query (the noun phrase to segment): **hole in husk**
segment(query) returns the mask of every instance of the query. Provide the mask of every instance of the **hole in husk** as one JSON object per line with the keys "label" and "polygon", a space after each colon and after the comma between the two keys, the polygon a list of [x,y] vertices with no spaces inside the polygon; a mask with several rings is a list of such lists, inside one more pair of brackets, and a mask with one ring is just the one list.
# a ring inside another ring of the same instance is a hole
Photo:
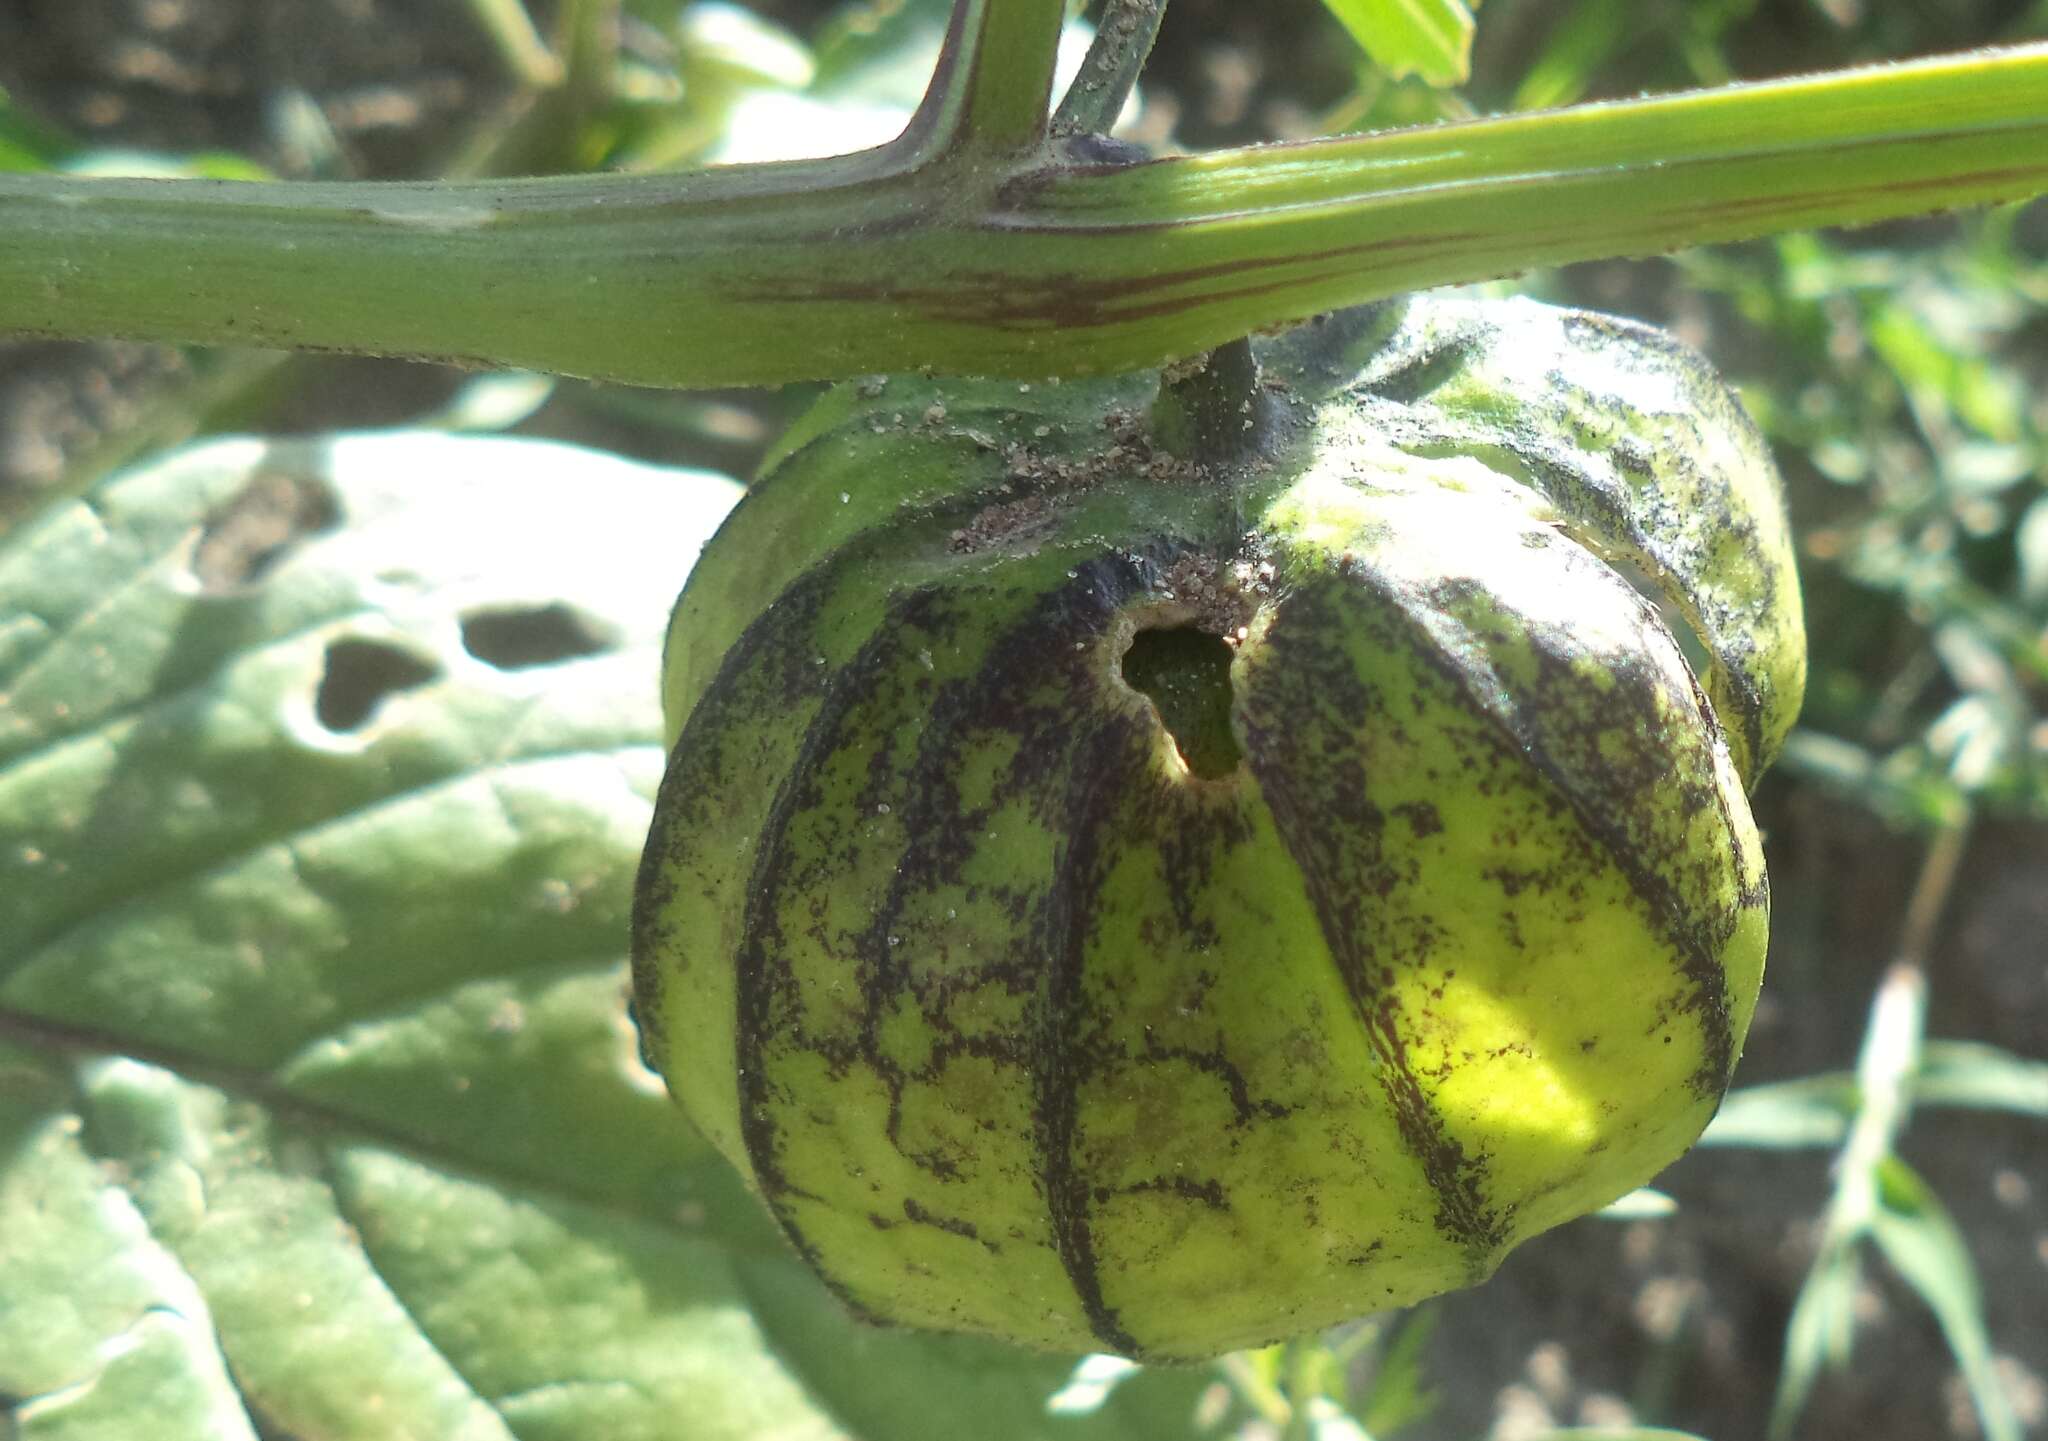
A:
{"label": "hole in husk", "polygon": [[1234,773],[1243,758],[1230,725],[1232,694],[1230,672],[1233,651],[1220,637],[1190,626],[1138,630],[1121,662],[1123,680],[1151,700],[1189,770],[1201,779],[1218,779]]}

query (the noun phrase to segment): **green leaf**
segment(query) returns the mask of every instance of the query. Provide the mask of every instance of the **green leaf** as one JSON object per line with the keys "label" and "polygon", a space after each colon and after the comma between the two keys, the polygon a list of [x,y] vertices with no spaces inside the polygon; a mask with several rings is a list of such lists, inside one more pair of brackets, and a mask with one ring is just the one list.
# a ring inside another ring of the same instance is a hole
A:
{"label": "green leaf", "polygon": [[1854,1301],[1861,1277],[1855,1238],[1830,1234],[1800,1290],[1787,1328],[1778,1387],[1770,1415],[1769,1436],[1776,1438],[1790,1437],[1823,1365],[1839,1367],[1847,1362],[1855,1327]]}
{"label": "green leaf", "polygon": [[1375,1356],[1372,1374],[1362,1401],[1355,1406],[1362,1424],[1371,1436],[1385,1436],[1426,1419],[1436,1408],[1441,1397],[1426,1373],[1426,1353],[1441,1313],[1434,1306],[1422,1306],[1407,1313],[1392,1336]]}
{"label": "green leaf", "polygon": [[1849,1073],[1833,1073],[1730,1091],[1700,1141],[1701,1145],[1785,1149],[1836,1146],[1847,1136],[1848,1118],[1858,1102],[1855,1081]]}
{"label": "green leaf", "polygon": [[[736,1177],[686,1127],[634,1052],[623,963],[631,879],[661,765],[655,683],[665,614],[698,549],[738,493],[731,482],[532,441],[403,434],[200,445],[50,510],[0,543],[0,1095],[0,1432],[23,1441],[134,1436],[138,1415],[162,1441],[263,1436],[834,1441],[918,1434],[925,1421],[1006,1441],[1056,1434],[1042,1406],[1071,1363],[857,1327],[794,1259]],[[1201,1373],[1145,1373],[1060,1437],[1186,1436]]]}
{"label": "green leaf", "polygon": [[212,1436],[237,1441],[254,1435],[214,1342],[206,1302],[176,1259],[154,1236],[127,1194],[108,1185],[99,1160],[85,1150],[78,1117],[68,1111],[69,1077],[30,1052],[0,1046],[0,1194],[0,1390],[16,1397],[9,1436],[117,1437],[131,1430],[135,1416],[147,1413],[162,1436]]}
{"label": "green leaf", "polygon": [[1412,74],[1437,87],[1457,86],[1469,78],[1471,50],[1475,26],[1471,5],[1461,0],[1325,0],[1326,6],[1358,41],[1377,66],[1396,79]]}
{"label": "green leaf", "polygon": [[1703,1441],[1693,1433],[1663,1428],[1624,1427],[1570,1427],[1542,1433],[1536,1441]]}
{"label": "green leaf", "polygon": [[[1858,1090],[1853,1074],[1835,1072],[1730,1091],[1698,1144],[1709,1146],[1743,1146],[1762,1149],[1797,1149],[1838,1146],[1848,1133],[1849,1119],[1858,1106]],[[1908,1087],[1913,1104],[2008,1111],[2048,1119],[2048,1062],[2021,1057],[1994,1046],[1974,1042],[1928,1041]]]}
{"label": "green leaf", "polygon": [[1524,72],[1510,104],[1516,110],[1548,108],[1570,103],[1580,98],[1603,71],[1629,33],[1629,0],[1579,0],[1560,20]]}
{"label": "green leaf", "polygon": [[1374,1441],[1359,1422],[1347,1414],[1334,1402],[1326,1396],[1309,1397],[1302,1408],[1302,1415],[1306,1422],[1308,1441]]}
{"label": "green leaf", "polygon": [[543,89],[560,84],[563,78],[561,64],[537,30],[523,0],[468,0],[467,7],[472,19],[488,38],[499,60],[529,88]]}
{"label": "green leaf", "polygon": [[70,137],[18,106],[4,88],[0,88],[0,172],[30,172],[55,168],[79,148]]}
{"label": "green leaf", "polygon": [[1047,1411],[1054,1415],[1086,1415],[1100,1409],[1118,1385],[1139,1371],[1139,1365],[1122,1357],[1108,1354],[1096,1354],[1084,1357],[1075,1367],[1066,1384],[1047,1401]]}
{"label": "green leaf", "polygon": [[153,179],[158,180],[183,178],[253,182],[271,178],[271,172],[255,162],[231,152],[201,151],[184,154],[172,154],[117,148],[86,150],[69,159],[62,167],[66,173],[81,177]]}
{"label": "green leaf", "polygon": [[1988,1441],[2020,1441],[2021,1428],[1995,1368],[1976,1273],[1963,1236],[1931,1190],[1903,1161],[1891,1156],[1880,1166],[1880,1205],[1872,1218],[1870,1235],[1892,1266],[1914,1289],[1932,1310],[1957,1361]]}
{"label": "green leaf", "polygon": [[2008,1111],[2048,1120],[2048,1061],[2025,1059],[1988,1044],[1965,1042],[1931,1042],[1926,1045],[1912,1092],[1916,1103],[1933,1106],[1951,1106]]}

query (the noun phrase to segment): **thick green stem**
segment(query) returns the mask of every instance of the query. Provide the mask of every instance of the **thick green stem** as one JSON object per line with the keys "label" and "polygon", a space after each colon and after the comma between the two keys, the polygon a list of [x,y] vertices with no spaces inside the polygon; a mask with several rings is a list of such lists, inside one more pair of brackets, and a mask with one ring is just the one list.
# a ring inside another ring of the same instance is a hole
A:
{"label": "thick green stem", "polygon": [[[2048,189],[2048,45],[1776,84],[1137,164],[1074,163],[1024,146],[1043,122],[1043,88],[978,87],[957,58],[902,141],[848,158],[687,174],[457,184],[247,184],[0,176],[0,331],[66,336],[105,335],[410,355],[670,386],[770,383],[919,368],[1025,377],[1128,370],[1203,351],[1254,329],[1390,294],[1558,263],[2026,197]],[[1059,0],[965,0],[958,54],[1049,56]]]}
{"label": "thick green stem", "polygon": [[899,146],[913,147],[920,157],[934,162],[1012,157],[1032,151],[1045,139],[1064,0],[958,0],[932,85]]}

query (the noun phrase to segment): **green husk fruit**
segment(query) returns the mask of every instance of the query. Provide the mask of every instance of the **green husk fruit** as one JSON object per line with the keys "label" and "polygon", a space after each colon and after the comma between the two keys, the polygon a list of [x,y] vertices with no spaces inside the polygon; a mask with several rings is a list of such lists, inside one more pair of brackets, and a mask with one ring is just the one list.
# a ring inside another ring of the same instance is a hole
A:
{"label": "green husk fruit", "polygon": [[1528,304],[1421,299],[1330,316],[1182,373],[1059,386],[893,380],[837,389],[799,426],[702,557],[675,611],[663,682],[672,751],[642,872],[633,953],[645,1050],[690,1118],[747,1178],[803,1258],[861,1316],[1054,1348],[1183,1360],[1266,1342],[1482,1280],[1517,1243],[1638,1187],[1688,1147],[1713,1113],[1742,1047],[1765,961],[1768,884],[1745,793],[1793,721],[1805,655],[1792,555],[1775,476],[1760,436],[1701,358],[1646,327]]}

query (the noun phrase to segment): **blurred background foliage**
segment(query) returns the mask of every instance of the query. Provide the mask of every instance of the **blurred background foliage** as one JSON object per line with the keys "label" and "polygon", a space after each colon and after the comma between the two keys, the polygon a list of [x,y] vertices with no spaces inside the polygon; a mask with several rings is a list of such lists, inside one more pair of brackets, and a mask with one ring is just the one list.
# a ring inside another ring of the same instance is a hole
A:
{"label": "blurred background foliage", "polygon": [[[1286,1350],[1244,1363],[1233,1384],[1273,1434],[1342,1438],[1486,1422],[1497,1437],[1544,1434],[1553,1421],[1674,1421],[1728,1435],[1793,1434],[1803,1412],[1839,1436],[2022,1435],[2048,1425],[2047,1063],[2048,791],[2048,204],[1512,277],[1494,286],[1661,323],[1715,358],[1778,449],[1801,547],[1814,664],[1804,724],[1758,801],[1773,847],[1780,935],[1745,1079],[1712,1137],[1722,1148],[1678,1168],[1681,1210],[1709,1200],[1733,1215],[1672,1265],[1692,1296],[1671,1317],[1644,1319],[1650,1284],[1621,1302],[1641,1345],[1561,1381],[1557,1357],[1590,1343],[1528,1289],[1577,1266],[1586,1244],[1524,1271],[1524,1287],[1360,1327],[1335,1349]],[[894,134],[925,84],[947,0],[711,0],[294,0],[8,0],[0,5],[0,170],[385,178],[673,168],[860,148]],[[1808,71],[2048,36],[2048,0],[1497,0],[1390,5],[1384,0],[1173,0],[1154,59],[1118,133],[1162,153],[1402,125]],[[571,439],[654,460],[744,475],[815,388],[679,395],[379,361],[20,342],[0,348],[0,528],[141,454],[198,434],[420,424]],[[2007,896],[1978,949],[1991,957],[1991,979],[1940,969],[1950,892]],[[2003,1114],[2007,1122],[1944,1132],[1963,1147],[1915,1152],[1914,1105]],[[1933,1319],[1895,1323],[1856,1359],[1853,1340],[1902,1295]],[[1613,1267],[1671,1249],[1632,1220]],[[1078,1376],[1065,1405],[1085,1409],[1116,1377]],[[1423,13],[1412,45],[1383,23],[1393,9]],[[1532,1315],[1534,1331],[1489,1349],[1486,1338]],[[1086,42],[1087,8],[1076,6],[1070,60]],[[1873,1281],[1866,1242],[1891,1268]]]}

